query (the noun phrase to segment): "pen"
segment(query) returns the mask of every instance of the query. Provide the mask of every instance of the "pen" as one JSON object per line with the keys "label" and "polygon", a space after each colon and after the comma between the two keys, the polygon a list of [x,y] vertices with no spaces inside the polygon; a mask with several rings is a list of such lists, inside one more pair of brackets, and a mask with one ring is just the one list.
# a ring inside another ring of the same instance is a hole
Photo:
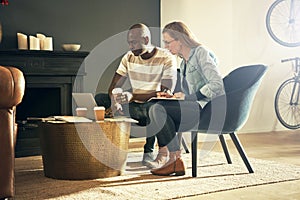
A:
{"label": "pen", "polygon": [[168,95],[173,95],[170,90],[165,88],[163,91],[165,93],[170,94]]}

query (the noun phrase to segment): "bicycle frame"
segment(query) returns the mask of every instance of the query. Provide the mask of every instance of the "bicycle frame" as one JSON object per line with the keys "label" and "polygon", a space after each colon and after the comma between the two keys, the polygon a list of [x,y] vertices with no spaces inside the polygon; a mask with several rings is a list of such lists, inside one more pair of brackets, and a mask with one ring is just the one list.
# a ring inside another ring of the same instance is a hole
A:
{"label": "bicycle frame", "polygon": [[[295,77],[294,77],[296,81],[294,85],[293,88],[293,89],[290,101],[290,105],[295,105],[295,106],[299,104],[300,89],[299,82],[297,82],[298,79],[299,81],[299,77],[297,76]],[[294,103],[293,101],[294,97],[295,93],[295,91],[297,96],[296,95],[296,99]],[[298,92],[297,93],[296,91],[298,88]]]}
{"label": "bicycle frame", "polygon": [[289,24],[291,24],[295,22],[294,17],[295,16],[294,9],[295,11],[294,6],[294,0],[291,0],[290,12],[289,19]]}
{"label": "bicycle frame", "polygon": [[[300,89],[300,85],[299,80],[300,76],[300,72],[299,67],[300,69],[299,60],[297,60],[298,62],[297,73],[296,71],[297,75],[295,77],[295,81],[297,82],[294,82],[299,84],[298,85],[298,91],[296,101],[294,105],[298,105],[299,103]],[[297,86],[296,85],[296,83],[295,85],[295,90]]]}
{"label": "bicycle frame", "polygon": [[[299,57],[295,57],[295,58],[286,59],[281,61],[281,62],[294,61],[295,61],[295,71],[294,75],[295,83],[292,90],[292,94],[290,100],[290,105],[295,105],[296,107],[299,103],[300,93],[300,85],[299,81],[300,77],[300,59]],[[293,1],[294,0],[290,1],[293,2]],[[292,100],[296,99],[295,100],[295,101]]]}
{"label": "bicycle frame", "polygon": [[299,129],[300,127],[300,106],[299,102],[300,100],[300,58],[298,57],[294,57],[296,58],[291,58],[280,61],[283,62],[292,61],[293,63],[293,67],[294,75],[293,77],[286,80],[280,85],[276,93],[274,105],[275,107],[275,112],[278,119],[282,125],[289,129]]}

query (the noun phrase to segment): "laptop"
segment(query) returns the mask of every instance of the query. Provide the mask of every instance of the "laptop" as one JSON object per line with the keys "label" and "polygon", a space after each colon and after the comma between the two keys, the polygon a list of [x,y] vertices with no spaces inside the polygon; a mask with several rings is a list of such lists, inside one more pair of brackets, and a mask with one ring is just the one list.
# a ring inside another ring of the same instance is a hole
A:
{"label": "laptop", "polygon": [[87,118],[91,119],[95,119],[94,112],[94,107],[98,105],[97,104],[92,93],[72,93],[72,96],[76,104],[76,107],[83,107],[87,108]]}

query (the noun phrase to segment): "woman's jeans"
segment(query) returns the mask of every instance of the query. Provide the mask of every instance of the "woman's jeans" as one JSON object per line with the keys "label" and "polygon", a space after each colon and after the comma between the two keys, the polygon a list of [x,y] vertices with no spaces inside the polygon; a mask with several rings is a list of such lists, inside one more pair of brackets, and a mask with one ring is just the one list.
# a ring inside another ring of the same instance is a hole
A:
{"label": "woman's jeans", "polygon": [[199,123],[200,118],[201,106],[195,101],[165,100],[167,101],[159,101],[151,107],[149,111],[149,115],[151,123],[148,127],[148,131],[157,136],[159,142],[159,146],[167,146],[170,152],[180,151],[180,146],[178,138],[175,132],[182,132],[192,130],[197,130]]}

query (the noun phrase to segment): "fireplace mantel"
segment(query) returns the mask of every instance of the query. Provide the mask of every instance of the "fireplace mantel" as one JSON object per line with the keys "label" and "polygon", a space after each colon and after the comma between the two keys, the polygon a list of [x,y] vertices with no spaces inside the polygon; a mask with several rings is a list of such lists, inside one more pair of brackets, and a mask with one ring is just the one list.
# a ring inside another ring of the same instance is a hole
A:
{"label": "fireplace mantel", "polygon": [[48,51],[26,50],[0,50],[0,64],[6,66],[12,65],[17,67],[22,70],[25,75],[33,76],[52,75],[71,75],[73,76],[77,74],[80,75],[85,75],[84,68],[80,69],[80,67],[84,59],[88,54],[88,52],[84,52],[78,51],[79,52],[56,51]]}
{"label": "fireplace mantel", "polygon": [[20,105],[17,106],[17,120],[19,125],[16,149],[16,156],[18,157],[34,155],[40,154],[39,140],[38,136],[33,129],[27,129],[22,126],[27,117],[46,117],[50,115],[72,115],[72,92],[83,92],[83,78],[86,74],[84,65],[82,65],[85,58],[89,53],[87,52],[46,51],[28,50],[0,50],[0,65],[5,66],[13,66],[19,68],[24,74],[26,85],[24,98]]}
{"label": "fireplace mantel", "polygon": [[86,74],[84,66],[81,67],[83,61],[88,54],[88,52],[84,52],[48,51],[26,50],[8,50],[4,51],[0,51],[0,65],[5,66],[13,66],[19,68],[24,74],[26,82],[26,88],[40,88],[59,87],[62,89],[61,110],[60,114],[64,115],[71,114],[72,91],[77,92],[81,92],[83,89],[83,76]]}

